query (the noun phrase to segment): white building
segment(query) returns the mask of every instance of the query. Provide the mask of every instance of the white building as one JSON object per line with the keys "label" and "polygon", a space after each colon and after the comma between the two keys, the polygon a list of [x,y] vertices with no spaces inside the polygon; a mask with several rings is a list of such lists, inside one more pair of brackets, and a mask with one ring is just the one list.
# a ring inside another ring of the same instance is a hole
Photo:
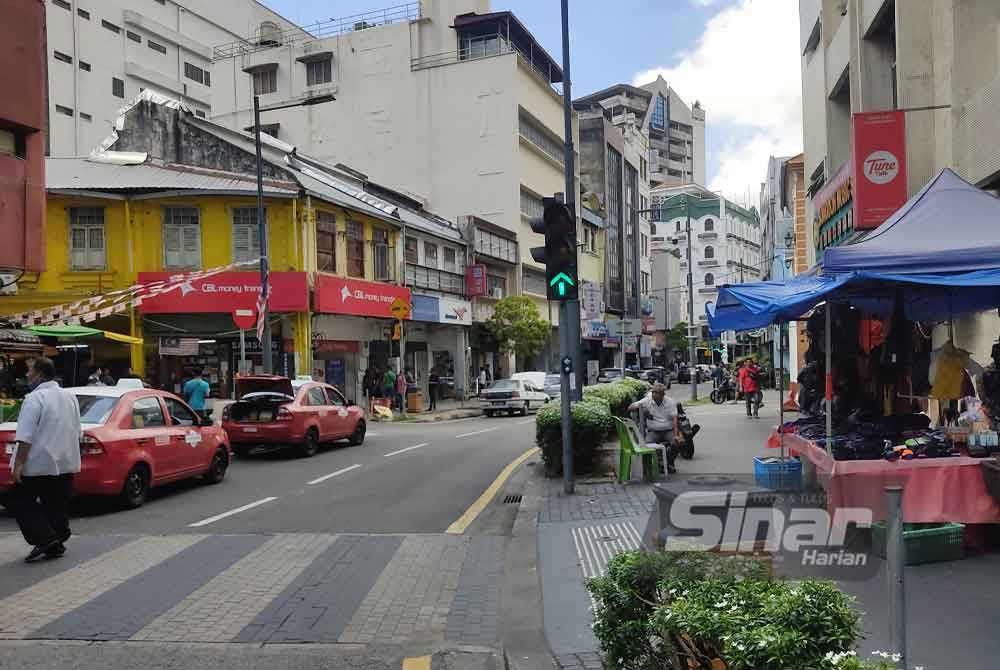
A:
{"label": "white building", "polygon": [[695,186],[655,188],[651,193],[654,209],[660,208],[656,218],[654,235],[658,244],[677,242],[675,248],[680,250],[681,256],[677,264],[682,286],[680,305],[681,316],[677,321],[688,322],[689,304],[686,286],[688,240],[687,235],[688,216],[690,215],[691,257],[693,268],[694,310],[695,324],[707,327],[706,304],[716,301],[718,285],[758,281],[763,277],[763,268],[770,265],[772,259],[764,254],[762,248],[763,230],[755,208],[748,210],[708,190]]}
{"label": "white building", "polygon": [[212,77],[212,46],[263,30],[305,33],[290,22],[255,0],[144,0],[138,3],[127,0],[52,0],[46,3],[49,100],[49,154],[58,157],[86,155],[108,136],[119,110],[142,89],[153,89],[185,103],[200,116],[207,116],[212,108],[212,94],[219,89]]}
{"label": "white building", "polygon": [[215,84],[225,95],[212,99],[214,120],[234,128],[252,127],[252,96],[256,91],[263,106],[301,100],[315,95],[334,94],[336,102],[262,113],[261,128],[327,161],[348,164],[380,183],[391,184],[450,220],[476,221],[475,263],[485,256],[491,260],[488,297],[476,299],[476,320],[490,316],[493,297],[522,292],[535,298],[543,317],[548,315],[540,266],[531,259],[530,248],[544,243],[528,226],[527,219],[540,213],[542,197],[564,192],[562,100],[555,86],[563,80],[559,66],[511,12],[490,12],[488,0],[424,0],[343,22],[332,21],[312,27],[313,38],[277,34],[269,43],[242,41],[216,47]]}

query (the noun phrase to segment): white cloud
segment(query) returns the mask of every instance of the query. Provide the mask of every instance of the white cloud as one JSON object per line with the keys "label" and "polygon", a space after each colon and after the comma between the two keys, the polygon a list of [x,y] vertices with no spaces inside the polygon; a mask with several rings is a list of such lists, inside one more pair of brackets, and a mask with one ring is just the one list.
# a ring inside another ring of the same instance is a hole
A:
{"label": "white cloud", "polygon": [[801,152],[802,134],[798,14],[788,0],[742,0],[738,5],[720,11],[709,20],[694,49],[678,55],[680,60],[675,66],[658,68],[638,73],[633,80],[637,84],[646,83],[661,75],[689,105],[698,99],[705,109],[707,133],[718,154],[719,166],[717,173],[709,176],[709,188],[742,195],[749,187],[757,190],[765,175],[768,156]]}
{"label": "white cloud", "polygon": [[715,3],[716,0],[691,0],[691,4],[697,7],[707,7]]}

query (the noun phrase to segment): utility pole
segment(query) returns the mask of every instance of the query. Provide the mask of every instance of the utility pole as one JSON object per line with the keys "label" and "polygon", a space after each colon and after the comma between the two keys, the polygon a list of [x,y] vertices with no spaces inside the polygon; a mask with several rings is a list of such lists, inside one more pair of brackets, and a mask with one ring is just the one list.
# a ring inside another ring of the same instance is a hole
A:
{"label": "utility pole", "polygon": [[[573,465],[573,455],[570,394],[576,395],[577,379],[580,373],[581,350],[580,343],[580,312],[578,299],[560,301],[559,327],[561,368],[561,421],[564,494],[573,494],[575,487]],[[575,171],[572,126],[572,101],[571,92],[568,0],[561,0],[561,7],[564,133],[564,158],[565,180],[564,200],[576,228],[576,198]],[[574,234],[573,254],[578,254]],[[570,366],[566,365],[567,360],[571,361]]]}
{"label": "utility pole", "polygon": [[273,365],[271,345],[268,302],[269,294],[269,275],[268,232],[263,201],[262,166],[262,156],[260,132],[260,115],[259,96],[255,94],[253,98],[254,114],[254,125],[256,160],[257,216],[260,258],[260,265],[261,299],[259,303],[260,314],[257,318],[263,322],[262,336],[260,340],[263,372],[267,374],[273,373]]}
{"label": "utility pole", "polygon": [[686,215],[686,230],[687,244],[686,255],[687,261],[688,317],[689,321],[688,326],[689,357],[691,394],[691,400],[695,402],[698,398],[697,389],[697,374],[695,341],[694,330],[695,326],[694,311],[694,286],[693,282],[691,212],[689,195],[685,193]]}

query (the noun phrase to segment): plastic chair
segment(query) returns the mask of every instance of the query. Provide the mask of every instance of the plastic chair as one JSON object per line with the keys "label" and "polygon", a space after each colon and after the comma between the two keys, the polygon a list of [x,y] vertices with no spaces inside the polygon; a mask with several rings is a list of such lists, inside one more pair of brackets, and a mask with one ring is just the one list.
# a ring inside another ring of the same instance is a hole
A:
{"label": "plastic chair", "polygon": [[632,457],[642,457],[643,471],[643,478],[647,481],[660,478],[661,469],[657,467],[658,463],[653,458],[662,455],[665,459],[664,446],[654,443],[641,446],[644,442],[641,437],[638,427],[634,421],[613,417],[620,442],[619,470],[618,479],[619,483],[625,483],[630,480]]}

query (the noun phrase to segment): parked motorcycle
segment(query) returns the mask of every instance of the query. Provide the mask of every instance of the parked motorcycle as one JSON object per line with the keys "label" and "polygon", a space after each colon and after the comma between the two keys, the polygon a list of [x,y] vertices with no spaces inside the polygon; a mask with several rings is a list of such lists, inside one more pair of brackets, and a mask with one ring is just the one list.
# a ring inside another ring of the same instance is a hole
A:
{"label": "parked motorcycle", "polygon": [[711,392],[710,397],[714,404],[722,404],[727,401],[735,401],[737,398],[737,389],[736,384],[732,377],[727,376],[723,378],[718,387]]}
{"label": "parked motorcycle", "polygon": [[678,421],[678,428],[683,442],[679,446],[679,455],[686,460],[692,460],[694,453],[694,438],[700,430],[700,424],[692,424],[684,411],[681,403],[677,403]]}

